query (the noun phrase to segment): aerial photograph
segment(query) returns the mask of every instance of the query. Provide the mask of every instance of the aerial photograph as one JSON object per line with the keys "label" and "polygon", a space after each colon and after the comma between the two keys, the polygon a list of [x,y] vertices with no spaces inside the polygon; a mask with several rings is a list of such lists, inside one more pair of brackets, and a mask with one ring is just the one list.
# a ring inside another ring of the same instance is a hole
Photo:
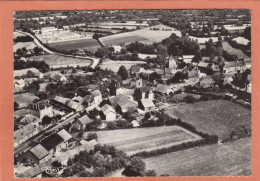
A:
{"label": "aerial photograph", "polygon": [[109,10],[62,10],[40,11],[16,11],[13,15],[13,46],[14,160],[14,178],[57,178],[80,177],[159,177],[194,176],[252,176],[251,139],[251,11],[247,9],[156,9],[138,10],[130,9],[122,10],[113,9]]}

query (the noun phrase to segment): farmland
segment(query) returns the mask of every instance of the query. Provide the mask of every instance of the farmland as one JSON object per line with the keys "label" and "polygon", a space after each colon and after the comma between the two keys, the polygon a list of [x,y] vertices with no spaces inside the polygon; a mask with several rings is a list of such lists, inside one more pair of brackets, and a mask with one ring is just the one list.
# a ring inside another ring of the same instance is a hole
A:
{"label": "farmland", "polygon": [[143,61],[117,61],[109,60],[105,60],[100,66],[101,69],[107,69],[117,73],[121,65],[124,65],[128,71],[133,65],[141,64],[145,64],[145,62]]}
{"label": "farmland", "polygon": [[45,31],[40,34],[40,33],[36,35],[42,42],[47,43],[52,43],[66,41],[73,40],[77,40],[89,38],[93,38],[92,37],[94,33],[84,32],[85,33],[77,32],[73,32],[69,30],[57,30],[53,31],[54,30],[50,31]]}
{"label": "farmland", "polygon": [[[104,144],[109,144],[113,145],[118,149],[124,151],[129,155],[131,155],[143,151],[149,151],[153,150],[172,146],[180,144],[180,143],[192,141],[201,139],[201,137],[197,135],[192,133],[189,131],[178,126],[161,126],[163,127],[144,128],[126,129],[120,130],[104,131],[100,131],[96,132],[98,136],[99,143]],[[84,136],[85,136],[90,132],[86,132]]]}
{"label": "farmland", "polygon": [[79,65],[80,66],[89,66],[92,62],[91,60],[76,58],[68,57],[57,55],[40,55],[42,56],[38,56],[30,58],[30,60],[40,61],[44,61],[52,68],[64,67],[71,66],[75,67]]}
{"label": "farmland", "polygon": [[180,104],[173,106],[165,108],[166,112],[170,115],[179,117],[183,121],[188,123],[192,125],[199,131],[210,134],[214,134],[218,136],[220,140],[230,138],[231,133],[237,128],[244,126],[247,130],[251,130],[251,111],[248,109],[237,104],[228,101],[222,100],[213,100],[209,101],[198,102],[193,104]]}
{"label": "farmland", "polygon": [[[170,27],[163,25],[156,25],[158,26],[154,26],[147,28],[130,32],[122,33],[117,34],[104,37],[100,38],[100,42],[101,41],[106,45],[108,46],[113,45],[128,44],[132,42],[138,41],[147,44],[151,44],[154,42],[159,42],[166,38],[167,38],[173,33],[174,33],[178,36],[182,36],[181,35],[180,31],[178,31]],[[150,30],[154,28],[158,28],[160,30]],[[168,29],[167,31],[164,29]]]}
{"label": "farmland", "polygon": [[89,51],[95,52],[97,49],[101,47],[97,41],[97,40],[88,38],[90,39],[82,39],[66,41],[51,43],[48,45],[50,46],[57,49],[64,50],[81,49],[85,49]]}
{"label": "farmland", "polygon": [[161,156],[144,159],[147,169],[154,169],[158,176],[163,174],[167,174],[171,176],[230,176],[251,175],[251,138],[245,138],[237,141],[227,143],[220,145],[210,145],[191,149],[162,155]]}
{"label": "farmland", "polygon": [[250,58],[239,49],[233,48],[229,43],[225,42],[223,42],[223,49],[227,51],[232,54],[234,54],[238,56],[238,58],[243,58],[247,59]]}

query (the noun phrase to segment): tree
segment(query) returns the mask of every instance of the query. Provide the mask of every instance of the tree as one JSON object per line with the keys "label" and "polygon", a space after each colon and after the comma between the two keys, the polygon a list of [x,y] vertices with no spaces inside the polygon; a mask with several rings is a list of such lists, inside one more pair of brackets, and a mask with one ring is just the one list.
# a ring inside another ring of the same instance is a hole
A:
{"label": "tree", "polygon": [[137,61],[139,58],[138,54],[135,50],[132,55],[132,59],[133,61]]}
{"label": "tree", "polygon": [[62,164],[58,161],[53,161],[52,166],[58,168],[62,167]]}
{"label": "tree", "polygon": [[119,69],[117,74],[120,76],[121,76],[122,80],[126,80],[128,77],[128,72],[125,66],[122,65]]}
{"label": "tree", "polygon": [[15,101],[14,104],[14,111],[15,111],[19,108],[19,104]]}
{"label": "tree", "polygon": [[45,126],[49,125],[52,121],[52,118],[48,116],[44,116],[42,119],[41,124]]}
{"label": "tree", "polygon": [[99,48],[95,53],[95,56],[98,57],[102,58],[103,57],[108,55],[108,51],[105,47],[101,47],[103,48]]}
{"label": "tree", "polygon": [[38,47],[34,47],[34,49],[33,50],[36,55],[37,55],[43,52],[43,49]]}
{"label": "tree", "polygon": [[95,133],[90,133],[87,135],[87,139],[85,140],[90,141],[94,139],[97,140],[98,139],[98,135]]}
{"label": "tree", "polygon": [[154,170],[147,170],[145,176],[150,177],[156,177],[157,174],[156,173]]}
{"label": "tree", "polygon": [[39,91],[40,87],[39,82],[38,81],[34,81],[27,87],[27,91],[30,93],[35,94]]}
{"label": "tree", "polygon": [[107,128],[111,130],[117,129],[117,127],[115,123],[116,122],[108,122],[107,124]]}
{"label": "tree", "polygon": [[77,136],[78,139],[81,139],[83,136],[84,132],[82,131],[80,131]]}
{"label": "tree", "polygon": [[133,177],[144,176],[145,174],[146,166],[144,161],[139,157],[133,157],[135,158],[131,158],[130,162],[126,167],[124,171],[123,170],[122,174],[129,177]]}
{"label": "tree", "polygon": [[251,26],[247,27],[246,27],[242,35],[244,37],[249,40],[251,40]]}

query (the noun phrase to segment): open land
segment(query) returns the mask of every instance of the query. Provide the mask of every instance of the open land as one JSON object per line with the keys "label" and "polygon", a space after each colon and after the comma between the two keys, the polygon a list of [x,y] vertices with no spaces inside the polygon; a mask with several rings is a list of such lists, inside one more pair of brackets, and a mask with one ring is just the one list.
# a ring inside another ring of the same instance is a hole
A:
{"label": "open land", "polygon": [[234,142],[230,142],[220,145],[210,145],[177,152],[175,152],[155,157],[144,159],[147,169],[154,169],[158,176],[163,174],[167,174],[171,176],[230,176],[251,175],[251,138],[245,138]]}
{"label": "open land", "polygon": [[175,117],[179,117],[182,121],[186,122],[192,125],[199,131],[210,134],[214,134],[218,136],[220,140],[226,139],[230,138],[231,133],[237,128],[243,126],[248,130],[251,130],[251,110],[248,109],[242,106],[229,101],[223,100],[213,100],[209,101],[198,102],[191,104],[177,104],[177,105],[165,108],[166,112],[170,115]]}
{"label": "open land", "polygon": [[100,65],[101,69],[107,69],[117,73],[120,67],[121,65],[122,67],[122,65],[126,67],[127,70],[132,69],[130,68],[134,65],[140,64],[144,64],[147,62],[141,61],[116,61],[110,60],[106,60]]}
{"label": "open land", "polygon": [[92,38],[92,37],[94,33],[87,32],[81,33],[83,32],[74,32],[67,30],[58,30],[54,31],[49,31],[41,33],[36,35],[42,42],[47,43],[52,43],[65,41],[74,40],[90,38]]}
{"label": "open land", "polygon": [[19,36],[26,36],[24,34],[17,32],[13,32],[13,39],[15,39]]}
{"label": "open land", "polygon": [[[147,28],[145,28],[143,29],[130,32],[122,33],[117,34],[104,37],[100,38],[100,42],[101,41],[106,45],[108,46],[113,45],[128,44],[132,42],[138,41],[147,44],[151,44],[154,42],[159,42],[166,38],[167,38],[173,33],[180,37],[181,36],[181,32],[176,30],[173,28],[163,25],[157,25]],[[149,28],[159,28],[159,30],[152,30]],[[162,29],[171,29],[171,31],[166,31]]]}
{"label": "open land", "polygon": [[25,47],[27,50],[30,50],[34,48],[35,47],[37,46],[32,42],[16,42],[18,43],[14,43],[13,48],[13,52],[15,52],[19,49],[21,49]]}
{"label": "open land", "polygon": [[[98,136],[98,140],[100,144],[109,144],[114,146],[118,149],[124,151],[129,155],[131,155],[143,151],[149,151],[172,146],[180,144],[184,142],[195,141],[203,138],[181,127],[177,126],[163,126],[161,127],[146,128],[124,129],[120,130],[100,131],[96,132]],[[84,136],[88,136],[86,135],[90,132],[86,132]]]}
{"label": "open land", "polygon": [[227,51],[232,54],[234,54],[238,56],[238,58],[242,58],[246,59],[250,58],[245,54],[244,54],[242,50],[234,48],[227,42],[223,42],[222,45],[223,45],[223,49]]}
{"label": "open land", "polygon": [[57,49],[64,50],[81,49],[85,49],[89,51],[95,52],[97,49],[101,47],[97,40],[88,38],[89,39],[82,39],[66,41],[51,43],[48,45],[50,46]]}
{"label": "open land", "polygon": [[92,62],[91,60],[76,58],[72,57],[68,57],[57,55],[52,55],[48,54],[50,55],[42,55],[33,57],[30,59],[37,61],[44,61],[52,68],[64,67],[71,66],[76,67],[77,65],[82,66],[89,66]]}

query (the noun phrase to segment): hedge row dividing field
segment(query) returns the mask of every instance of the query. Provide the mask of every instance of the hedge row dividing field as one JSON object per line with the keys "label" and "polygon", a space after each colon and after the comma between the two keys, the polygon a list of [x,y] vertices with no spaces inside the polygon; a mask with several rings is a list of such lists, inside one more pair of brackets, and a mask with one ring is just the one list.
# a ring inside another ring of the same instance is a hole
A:
{"label": "hedge row dividing field", "polygon": [[229,139],[232,132],[233,132],[239,128],[243,127],[250,131],[251,129],[251,110],[246,108],[242,106],[229,101],[223,100],[213,100],[209,101],[198,102],[191,104],[180,104],[173,106],[165,108],[167,114],[171,116],[180,118],[182,121],[187,123],[195,127],[198,131],[209,134],[218,136],[219,140]]}
{"label": "hedge row dividing field", "polygon": [[[149,151],[158,149],[172,146],[188,142],[202,139],[201,137],[181,127],[177,126],[164,126],[160,127],[144,128],[126,129],[116,130],[98,131],[96,132],[98,136],[98,140],[100,144],[109,144],[114,146],[118,149],[124,151],[129,155],[132,155],[144,151]],[[84,135],[85,138],[89,132],[87,132]]]}
{"label": "hedge row dividing field", "polygon": [[251,175],[251,138],[250,137],[231,142],[220,145],[217,144],[199,147],[181,151],[177,152],[170,153],[155,157],[144,159],[147,169],[154,169],[158,175],[181,176],[230,176]]}

